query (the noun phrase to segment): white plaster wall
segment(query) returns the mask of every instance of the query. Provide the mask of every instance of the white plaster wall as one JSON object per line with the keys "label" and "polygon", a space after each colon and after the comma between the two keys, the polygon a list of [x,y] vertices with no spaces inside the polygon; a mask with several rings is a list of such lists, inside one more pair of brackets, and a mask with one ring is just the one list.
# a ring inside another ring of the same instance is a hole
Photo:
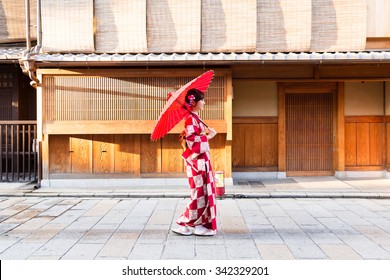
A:
{"label": "white plaster wall", "polygon": [[239,117],[270,116],[278,116],[278,107],[277,86],[276,82],[253,81],[237,80],[233,80],[233,99],[232,103],[233,109],[233,117]]}
{"label": "white plaster wall", "polygon": [[349,116],[368,115],[384,115],[384,82],[345,82],[345,115]]}

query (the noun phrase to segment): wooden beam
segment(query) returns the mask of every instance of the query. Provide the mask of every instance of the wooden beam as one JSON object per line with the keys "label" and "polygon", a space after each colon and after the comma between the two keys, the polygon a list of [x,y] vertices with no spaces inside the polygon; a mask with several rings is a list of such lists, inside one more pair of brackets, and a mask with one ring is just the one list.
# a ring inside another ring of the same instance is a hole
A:
{"label": "wooden beam", "polygon": [[226,138],[229,141],[233,140],[232,139],[232,94],[233,96],[232,87],[232,77],[231,73],[227,73],[229,74],[226,74],[226,91],[225,106],[224,111],[226,112],[225,115],[225,120],[227,125],[226,132],[227,133]]}
{"label": "wooden beam", "polygon": [[276,116],[271,116],[267,117],[233,117],[233,123],[236,124],[268,124],[273,123],[277,124],[278,122],[278,117]]}
{"label": "wooden beam", "polygon": [[337,141],[336,150],[337,148],[336,159],[336,166],[335,166],[337,171],[344,171],[345,169],[345,129],[344,96],[344,83],[340,82],[339,84],[338,82],[337,99],[337,138],[336,136]]}
{"label": "wooden beam", "polygon": [[385,118],[383,117],[385,116],[345,116],[345,122],[348,123],[383,123]]}
{"label": "wooden beam", "polygon": [[390,49],[390,38],[388,37],[369,37],[367,38],[366,39],[366,50],[377,50]]}
{"label": "wooden beam", "polygon": [[280,172],[286,171],[286,135],[285,114],[285,97],[284,86],[280,84],[278,84],[278,137],[278,171],[282,171]]}
{"label": "wooden beam", "polygon": [[232,72],[228,72],[226,75],[226,96],[225,109],[224,107],[225,113],[226,129],[225,152],[225,178],[232,178],[232,148],[233,130],[232,126],[233,120],[232,105],[233,93],[232,76]]}
{"label": "wooden beam", "polygon": [[[132,121],[58,121],[45,123],[43,127],[43,132],[46,134],[151,134],[156,122],[155,120],[134,120]],[[204,122],[209,126],[215,128],[220,133],[227,133],[227,123],[222,120],[205,120]],[[170,134],[176,134],[182,132],[185,123],[178,123],[170,132]]]}
{"label": "wooden beam", "polygon": [[[36,106],[37,126],[37,141],[42,141],[43,129],[43,120],[44,122],[43,115],[43,109],[44,107],[42,95],[42,87],[37,87],[36,92]],[[43,76],[39,75],[36,77],[41,81],[42,81],[42,77]]]}
{"label": "wooden beam", "polygon": [[346,166],[345,169],[347,171],[383,171],[384,169],[384,167],[382,165],[378,166],[364,165],[362,166]]}

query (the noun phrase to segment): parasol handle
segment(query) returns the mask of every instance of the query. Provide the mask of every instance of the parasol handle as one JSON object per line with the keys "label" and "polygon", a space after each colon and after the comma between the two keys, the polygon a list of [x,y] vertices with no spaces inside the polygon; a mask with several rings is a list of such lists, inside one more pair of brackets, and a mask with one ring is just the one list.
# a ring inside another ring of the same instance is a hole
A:
{"label": "parasol handle", "polygon": [[183,108],[184,108],[191,114],[199,121],[204,125],[205,125],[207,129],[209,127],[200,119],[198,115],[195,114],[184,105]]}

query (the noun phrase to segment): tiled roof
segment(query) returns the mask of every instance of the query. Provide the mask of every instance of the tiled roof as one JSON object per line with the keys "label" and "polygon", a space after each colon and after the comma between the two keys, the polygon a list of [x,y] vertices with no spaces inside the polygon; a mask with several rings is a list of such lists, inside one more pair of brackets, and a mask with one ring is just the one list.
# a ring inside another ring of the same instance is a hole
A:
{"label": "tiled roof", "polygon": [[16,60],[22,57],[22,53],[25,49],[26,48],[18,47],[0,47],[0,60]]}
{"label": "tiled roof", "polygon": [[37,61],[46,62],[157,62],[232,62],[269,61],[302,62],[309,61],[385,61],[390,62],[390,51],[363,51],[361,52],[347,52],[325,53],[309,53],[305,52],[297,53],[175,53],[169,54],[165,53],[157,54],[153,53],[145,54],[60,54],[39,54],[34,57]]}
{"label": "tiled roof", "polygon": [[[358,52],[351,52],[319,53],[315,52],[287,53],[199,53],[164,53],[158,54],[154,53],[142,54],[98,54],[94,53],[90,54],[74,54],[70,53],[62,54],[50,54],[42,53],[31,56],[38,62],[44,63],[59,62],[70,62],[117,63],[123,62],[134,63],[138,62],[142,63],[177,62],[189,63],[194,62],[226,62],[224,63],[266,61],[273,62],[296,62],[325,61],[332,62],[343,61],[350,62],[354,61],[359,62],[365,61],[370,62],[390,62],[390,51],[362,51]],[[21,58],[22,52],[26,49],[18,47],[0,48],[0,60],[12,60]]]}

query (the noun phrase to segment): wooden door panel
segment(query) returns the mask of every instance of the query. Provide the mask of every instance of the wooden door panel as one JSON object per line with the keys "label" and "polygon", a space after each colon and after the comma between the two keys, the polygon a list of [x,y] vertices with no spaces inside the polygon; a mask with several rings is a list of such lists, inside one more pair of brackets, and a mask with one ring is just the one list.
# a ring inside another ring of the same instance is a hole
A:
{"label": "wooden door panel", "polygon": [[93,140],[94,138],[93,145],[93,173],[114,173],[114,135],[94,135]]}
{"label": "wooden door panel", "polygon": [[358,150],[357,157],[357,165],[369,165],[369,130],[370,124],[368,123],[357,123],[357,152]]}
{"label": "wooden door panel", "polygon": [[384,128],[384,124],[382,123],[370,123],[370,132],[369,139],[370,147],[369,145],[370,152],[369,150],[370,158],[370,165],[383,165],[383,148],[382,150],[383,145],[384,133],[383,134]]}
{"label": "wooden door panel", "polygon": [[71,154],[70,141],[70,135],[52,135],[49,139],[50,150],[49,157],[49,173],[71,173],[71,159],[70,152]]}
{"label": "wooden door panel", "polygon": [[210,147],[211,160],[212,166],[214,171],[225,171],[226,173],[226,157],[227,159],[226,150],[226,134],[218,134],[212,139],[211,139],[209,143]]}
{"label": "wooden door panel", "polygon": [[244,161],[245,163],[245,126],[242,124],[233,124],[233,136],[232,159],[232,166],[235,167],[241,166],[245,166]]}
{"label": "wooden door panel", "polygon": [[356,135],[356,123],[346,123],[345,126],[345,165],[350,166],[355,166],[357,162],[357,150]]}
{"label": "wooden door panel", "polygon": [[139,175],[140,171],[140,139],[139,135],[134,135],[127,134],[123,135],[115,135],[115,173],[126,173],[130,174]]}
{"label": "wooden door panel", "polygon": [[176,134],[168,134],[162,138],[162,153],[161,157],[162,161],[161,166],[161,172],[165,173],[166,172],[180,173],[184,172],[184,161],[181,156],[183,149],[179,141],[179,136]]}
{"label": "wooden door panel", "polygon": [[262,124],[262,166],[268,167],[275,166],[277,165],[278,147],[278,142],[274,140],[277,139],[278,134],[277,136],[278,129],[277,124]]}
{"label": "wooden door panel", "polygon": [[157,141],[151,141],[150,139],[150,135],[141,135],[140,137],[141,157],[141,173],[161,173],[161,140]]}
{"label": "wooden door panel", "polygon": [[332,173],[334,171],[333,162],[333,93],[328,93],[305,92],[303,93],[286,93],[286,164],[287,172],[299,172],[299,174],[310,174],[310,172],[321,172],[318,174],[323,174],[323,172],[328,172]]}
{"label": "wooden door panel", "polygon": [[261,132],[261,124],[246,124],[245,127],[245,166],[251,167],[260,166],[262,165],[262,146],[261,139],[262,141]]}
{"label": "wooden door panel", "polygon": [[92,174],[92,136],[88,135],[75,135],[71,137],[71,149],[72,173],[79,173]]}

